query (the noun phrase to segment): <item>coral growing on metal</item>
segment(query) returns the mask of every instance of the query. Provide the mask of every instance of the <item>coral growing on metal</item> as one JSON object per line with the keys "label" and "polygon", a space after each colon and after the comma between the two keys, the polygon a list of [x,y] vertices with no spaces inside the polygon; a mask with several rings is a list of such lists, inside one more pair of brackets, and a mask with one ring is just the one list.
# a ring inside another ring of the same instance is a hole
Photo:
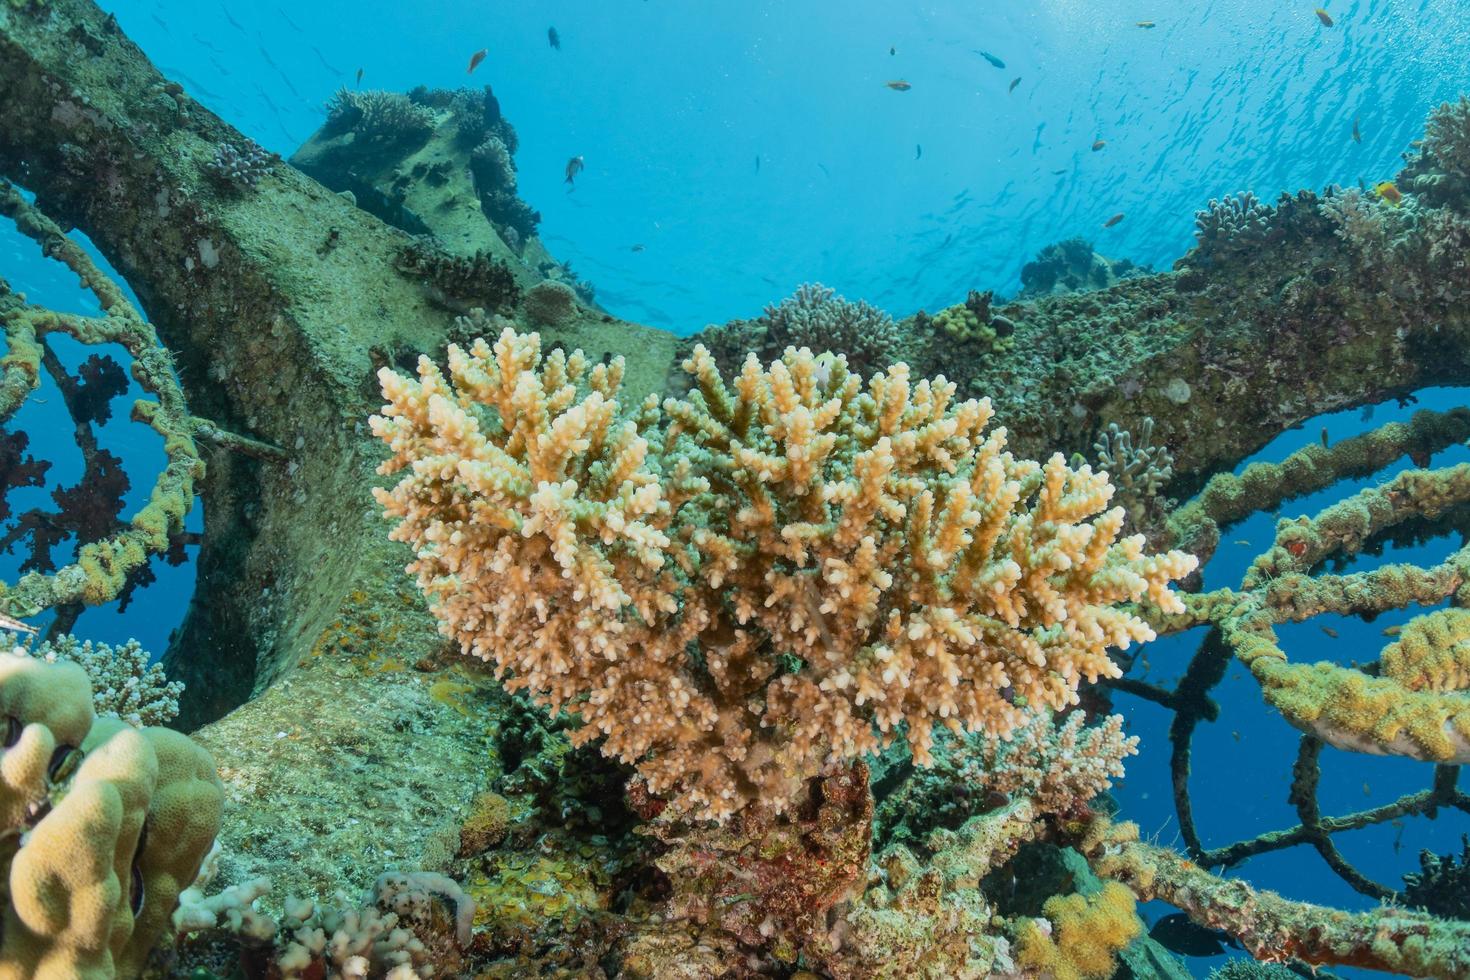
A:
{"label": "coral growing on metal", "polygon": [[578,353],[541,355],[539,336],[504,332],[496,343],[449,349],[449,378],[424,357],[417,382],[385,369],[379,375],[388,404],[371,426],[394,453],[381,472],[405,476],[377,497],[418,556],[411,566],[448,634],[548,707],[580,715],[579,743],[605,737],[603,752],[635,765],[653,794],[668,797],[674,810],[719,819],[753,803],[780,813],[824,767],[873,751],[904,730],[918,764],[928,764],[934,724],[1003,736],[1044,705],[1058,710],[1075,701],[1077,684],[1117,672],[1106,650],[1154,635],[1148,625],[1118,604],[1143,599],[1174,609],[1168,582],[1192,571],[1195,559],[1182,553],[1144,555],[1141,537],[1119,538],[1122,509],[1105,510],[1112,490],[1105,477],[1055,456],[1043,466],[1004,452],[1004,430],[981,434],[991,415],[987,401],[953,402],[953,386],[938,380],[911,385],[902,363],[862,384],[843,362],[794,351],[765,368],[750,358],[731,391],[702,346],[685,362],[697,391],[663,403],[670,425],[660,432],[652,398],[626,416],[616,401],[623,362],[592,366]]}
{"label": "coral growing on metal", "polygon": [[351,132],[363,143],[385,148],[426,138],[433,129],[436,121],[434,112],[401,93],[373,90],[352,90],[342,87],[327,104],[327,128],[335,132]]}
{"label": "coral growing on metal", "polygon": [[228,189],[239,191],[255,188],[262,178],[272,173],[278,158],[252,141],[247,141],[240,145],[227,141],[219,145],[207,169],[215,181]]}
{"label": "coral growing on metal", "polygon": [[491,311],[508,311],[520,301],[521,290],[513,274],[505,262],[482,250],[471,256],[453,255],[428,242],[416,241],[400,249],[397,258],[399,272],[418,278],[432,303],[466,315],[476,308]]}
{"label": "coral growing on metal", "polygon": [[1122,716],[1111,715],[1090,726],[1083,711],[1075,710],[1060,718],[1046,711],[1035,714],[1003,741],[983,735],[939,734],[934,751],[935,764],[931,768],[906,773],[897,789],[884,795],[877,808],[877,836],[883,843],[921,840],[935,828],[956,828],[969,818],[994,808],[997,796],[1011,799],[1028,798],[1049,814],[1077,814],[1124,773],[1123,759],[1136,753],[1138,738],[1124,735]]}
{"label": "coral growing on metal", "polygon": [[47,663],[16,651],[0,653],[0,709],[11,723],[0,788],[0,827],[13,844],[6,849],[1,873],[7,883],[0,948],[0,970],[14,976],[63,977],[135,977],[167,926],[180,891],[196,875],[218,829],[223,795],[209,755],[181,734],[160,728],[137,730],[117,720],[94,719],[87,675],[72,663]]}
{"label": "coral growing on metal", "polygon": [[987,352],[1004,352],[1013,348],[1015,325],[1003,316],[993,314],[991,310],[992,293],[971,290],[965,302],[944,309],[930,318],[930,325],[956,341]]}
{"label": "coral growing on metal", "polygon": [[[57,569],[48,561],[25,573],[16,584],[0,587],[0,603],[13,614],[32,615],[46,608],[101,604],[119,597],[145,568],[151,556],[168,551],[183,531],[183,519],[193,502],[195,481],[202,476],[203,464],[194,442],[195,426],[187,411],[170,356],[149,324],[116,284],[56,225],[9,184],[0,187],[0,213],[14,221],[18,229],[41,244],[46,254],[70,268],[101,307],[101,316],[83,316],[26,304],[0,289],[0,301],[8,350],[0,377],[0,419],[10,419],[38,382],[44,364],[65,390],[76,387],[58,377],[46,338],[51,333],[65,334],[84,344],[118,343],[133,357],[132,376],[154,401],[137,401],[132,417],[150,426],[162,438],[166,461],[146,505],[123,524],[112,509],[98,520],[81,521],[63,533],[75,535],[78,545],[73,563]],[[98,488],[106,488],[104,500],[117,500],[127,484],[116,458],[92,445],[81,446],[90,464],[116,476],[78,485],[75,491],[57,491],[61,512],[76,515],[95,513],[81,502],[84,494],[92,501]],[[73,412],[79,438],[90,438],[90,421],[99,417],[99,399],[80,398]]]}
{"label": "coral growing on metal", "polygon": [[799,285],[794,294],[765,309],[762,319],[766,328],[768,349],[779,353],[788,347],[807,348],[818,353],[825,351],[845,354],[851,371],[865,379],[875,372],[880,372],[898,358],[900,339],[892,317],[863,301],[851,302],[818,282]]}
{"label": "coral growing on metal", "polygon": [[1107,473],[1116,489],[1115,502],[1124,507],[1134,528],[1150,527],[1160,522],[1173,502],[1161,497],[1162,489],[1173,476],[1173,457],[1167,446],[1153,444],[1154,420],[1146,416],[1135,440],[1131,433],[1112,422],[1092,446],[1099,468]]}
{"label": "coral growing on metal", "polygon": [[92,686],[94,711],[97,716],[118,718],[135,727],[167,724],[177,716],[184,685],[180,682],[167,680],[162,667],[132,638],[120,647],[80,640],[69,634],[62,634],[27,649],[28,654],[51,663],[62,661],[76,663],[86,672]]}
{"label": "coral growing on metal", "polygon": [[212,894],[205,894],[218,872],[218,849],[211,853],[172,916],[172,928],[179,938],[174,955],[176,973],[225,974],[249,962],[257,973],[292,980],[315,978],[415,980],[459,975],[470,942],[476,903],[452,880],[435,872],[382,873],[357,903],[339,892],[330,903],[287,897],[277,918],[258,907],[272,887],[264,878],[232,885]]}
{"label": "coral growing on metal", "polygon": [[1206,208],[1196,213],[1195,220],[1197,246],[1196,254],[1216,260],[1239,256],[1279,238],[1284,232],[1277,220],[1274,208],[1262,202],[1249,190],[1236,195],[1228,195],[1222,200],[1211,199]]}
{"label": "coral growing on metal", "polygon": [[1420,871],[1406,874],[1400,900],[1407,907],[1420,909],[1437,916],[1470,921],[1470,836],[1461,836],[1462,849],[1460,855],[1449,854],[1441,856],[1426,850],[1419,853]]}
{"label": "coral growing on metal", "polygon": [[[1358,892],[1384,900],[1396,899],[1396,889],[1374,881],[1352,864],[1333,839],[1337,833],[1450,809],[1470,813],[1470,796],[1456,786],[1466,738],[1466,658],[1462,642],[1470,622],[1459,598],[1470,559],[1463,547],[1432,568],[1396,563],[1346,575],[1329,571],[1389,540],[1415,540],[1448,532],[1464,535],[1464,504],[1470,501],[1470,465],[1439,469],[1410,469],[1308,517],[1280,520],[1272,546],[1253,561],[1239,589],[1223,588],[1185,598],[1186,613],[1155,618],[1161,634],[1204,624],[1213,627],[1172,691],[1126,677],[1107,684],[1153,701],[1177,713],[1170,730],[1176,812],[1188,858],[1136,844],[1119,844],[1120,865],[1094,861],[1099,873],[1120,875],[1144,898],[1160,897],[1180,906],[1198,923],[1230,932],[1259,957],[1354,965],[1454,977],[1470,966],[1462,960],[1466,933],[1443,919],[1383,909],[1350,929],[1345,915],[1249,891],[1245,884],[1212,878],[1205,869],[1233,866],[1250,857],[1303,844],[1316,848],[1332,871]],[[1304,732],[1295,758],[1290,798],[1301,823],[1208,849],[1201,840],[1189,794],[1190,744],[1198,725],[1218,715],[1207,694],[1223,677],[1232,656],[1248,666],[1269,704]],[[1458,409],[1445,413],[1417,412],[1408,423],[1393,423],[1329,447],[1313,444],[1278,463],[1253,463],[1238,474],[1220,473],[1169,519],[1173,539],[1206,556],[1215,550],[1222,527],[1346,479],[1365,477],[1405,457],[1427,468],[1434,454],[1470,436],[1470,411]],[[1350,751],[1400,755],[1434,762],[1427,788],[1353,814],[1324,815],[1317,797],[1320,755],[1330,746]],[[1292,663],[1274,627],[1328,612],[1370,618],[1391,609],[1438,605],[1449,598],[1451,606],[1416,616],[1374,657],[1365,654],[1350,665]],[[1374,930],[1400,938],[1364,949],[1353,930]]]}

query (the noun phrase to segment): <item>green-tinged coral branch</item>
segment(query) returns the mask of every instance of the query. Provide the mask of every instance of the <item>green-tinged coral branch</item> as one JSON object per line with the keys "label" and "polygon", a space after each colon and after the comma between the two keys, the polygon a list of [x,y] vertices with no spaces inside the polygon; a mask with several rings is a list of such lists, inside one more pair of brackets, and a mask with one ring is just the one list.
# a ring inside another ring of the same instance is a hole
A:
{"label": "green-tinged coral branch", "polygon": [[1309,964],[1350,966],[1415,976],[1458,980],[1470,973],[1470,924],[1391,907],[1355,914],[1288,899],[1237,880],[1218,877],[1171,850],[1139,841],[1136,824],[1119,824],[1089,850],[1088,857],[1098,874],[1127,884],[1141,900],[1162,900],[1186,911],[1194,921],[1232,934],[1257,959],[1275,962],[1298,960]]}

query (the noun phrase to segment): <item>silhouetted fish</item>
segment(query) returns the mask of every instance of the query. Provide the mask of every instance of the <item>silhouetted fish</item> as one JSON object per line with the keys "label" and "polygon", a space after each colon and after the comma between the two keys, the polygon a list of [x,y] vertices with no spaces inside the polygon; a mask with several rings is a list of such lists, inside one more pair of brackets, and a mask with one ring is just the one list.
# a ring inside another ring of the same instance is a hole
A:
{"label": "silhouetted fish", "polygon": [[989,52],[976,49],[974,52],[978,54],[993,66],[998,69],[1003,69],[1007,66],[1004,61]]}
{"label": "silhouetted fish", "polygon": [[467,74],[472,73],[484,60],[488,54],[488,49],[481,49],[472,55],[469,61],[467,69]]}
{"label": "silhouetted fish", "polygon": [[916,155],[915,159],[917,160],[922,157],[922,147],[920,144],[916,144]]}
{"label": "silhouetted fish", "polygon": [[1125,214],[1120,212],[1109,218],[1103,225],[1104,228],[1112,228],[1125,219]]}
{"label": "silhouetted fish", "polygon": [[823,163],[818,162],[816,165],[822,171],[824,175],[830,177],[830,173]]}
{"label": "silhouetted fish", "polygon": [[1238,941],[1227,933],[1195,924],[1183,913],[1175,913],[1163,917],[1156,922],[1149,933],[1150,938],[1171,950],[1189,956],[1214,956],[1224,954],[1226,946],[1240,947]]}
{"label": "silhouetted fish", "polygon": [[1359,126],[1359,120],[1355,118],[1351,135],[1354,142],[1361,143],[1361,134]]}
{"label": "silhouetted fish", "polygon": [[246,29],[231,16],[227,7],[221,2],[220,8],[227,22],[232,26],[244,33]]}
{"label": "silhouetted fish", "polygon": [[344,71],[337,68],[329,62],[319,48],[312,46],[312,50],[317,57],[319,61],[327,70],[340,77],[346,74]]}
{"label": "silhouetted fish", "polygon": [[1330,27],[1334,27],[1334,20],[1324,8],[1317,7],[1314,12],[1323,26]]}
{"label": "silhouetted fish", "polygon": [[554,26],[550,26],[547,34],[550,47],[557,50],[561,50],[561,43],[559,34]]}
{"label": "silhouetted fish", "polygon": [[1022,81],[1022,77],[1016,77],[1010,84],[1008,88],[1008,94],[1013,92]]}
{"label": "silhouetted fish", "polygon": [[565,178],[564,183],[575,186],[575,178],[584,168],[584,159],[580,154],[570,159],[566,165],[565,170]]}
{"label": "silhouetted fish", "polygon": [[756,154],[754,162],[754,172],[758,174],[761,168],[761,158],[759,154]]}
{"label": "silhouetted fish", "polygon": [[299,33],[306,33],[302,28],[291,20],[284,10],[278,6],[277,9],[278,13],[287,24]]}

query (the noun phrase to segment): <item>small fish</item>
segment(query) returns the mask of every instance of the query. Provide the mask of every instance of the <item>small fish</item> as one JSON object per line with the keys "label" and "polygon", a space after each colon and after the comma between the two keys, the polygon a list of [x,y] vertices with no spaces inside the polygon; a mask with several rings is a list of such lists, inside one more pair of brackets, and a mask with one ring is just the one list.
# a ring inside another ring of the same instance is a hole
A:
{"label": "small fish", "polygon": [[1333,27],[1335,22],[1328,12],[1323,7],[1317,7],[1314,12],[1321,23],[1324,27]]}
{"label": "small fish", "polygon": [[1252,543],[1248,540],[1244,539],[1236,539],[1233,543],[1239,546],[1250,547]]}
{"label": "small fish", "polygon": [[1115,226],[1123,220],[1124,220],[1125,214],[1120,212],[1107,219],[1102,228],[1110,228]]}
{"label": "small fish", "polygon": [[1173,913],[1159,919],[1150,930],[1149,937],[1170,950],[1190,956],[1214,956],[1223,954],[1227,945],[1239,947],[1239,943],[1227,933],[1194,924],[1185,913]]}
{"label": "small fish", "polygon": [[550,26],[548,30],[547,34],[550,47],[556,50],[561,50],[561,43],[559,34],[554,26]]}
{"label": "small fish", "polygon": [[1369,783],[1365,781],[1362,788],[1365,796],[1371,796],[1371,789]]}
{"label": "small fish", "polygon": [[824,175],[830,178],[830,172],[826,166],[820,162],[815,165],[822,171]]}
{"label": "small fish", "polygon": [[484,61],[488,54],[488,49],[481,49],[472,55],[468,63],[467,74],[471,73]]}
{"label": "small fish", "polygon": [[890,46],[889,52],[890,56],[896,55],[896,46]]}
{"label": "small fish", "polygon": [[571,158],[567,163],[565,169],[565,183],[574,186],[574,178],[584,170],[584,158],[580,155]]}
{"label": "small fish", "polygon": [[911,89],[913,85],[905,80],[900,79],[898,80],[892,80],[885,82],[886,87],[896,91],[907,91]]}
{"label": "small fish", "polygon": [[1067,174],[1070,171],[1066,169],[1060,169],[1052,171],[1052,174],[1058,176]]}
{"label": "small fish", "polygon": [[1233,738],[1236,742],[1241,742],[1241,733],[1237,730],[1232,730],[1231,734]]}
{"label": "small fish", "polygon": [[1320,434],[1320,440],[1323,447],[1326,448],[1329,446],[1329,435],[1327,427],[1323,427]]}
{"label": "small fish", "polygon": [[1363,422],[1367,422],[1372,420],[1374,413],[1374,406],[1370,404],[1364,407],[1360,414],[1359,420]]}
{"label": "small fish", "polygon": [[1013,93],[1016,88],[1017,88],[1023,79],[1019,76],[1012,80],[1008,87],[1008,94]]}
{"label": "small fish", "polygon": [[920,144],[916,144],[916,153],[915,160],[921,159],[922,155],[922,147]]}
{"label": "small fish", "polygon": [[4,614],[0,614],[0,630],[30,634],[35,634],[39,631],[34,627],[27,625],[19,620]]}
{"label": "small fish", "polygon": [[1091,151],[1096,152],[1102,150],[1107,145],[1105,140],[1101,139],[1097,139],[1091,146]]}
{"label": "small fish", "polygon": [[761,167],[761,156],[757,154],[754,161],[754,173],[759,174]]}
{"label": "small fish", "polygon": [[1351,133],[1351,137],[1355,143],[1361,143],[1362,139],[1359,124],[1359,120],[1355,117]]}
{"label": "small fish", "polygon": [[1007,66],[1004,61],[992,54],[986,51],[976,50],[975,52],[997,69],[1003,69]]}
{"label": "small fish", "polygon": [[1401,206],[1403,199],[1403,195],[1392,181],[1384,181],[1375,185],[1374,190],[1381,198],[1394,207]]}
{"label": "small fish", "polygon": [[1329,637],[1335,639],[1339,638],[1339,633],[1333,628],[1328,626],[1324,626],[1320,629]]}
{"label": "small fish", "polygon": [[1402,631],[1402,625],[1392,625],[1382,630],[1382,635],[1386,637],[1397,637]]}
{"label": "small fish", "polygon": [[629,247],[629,250],[634,253],[639,253],[645,251],[645,245],[638,243],[640,244],[635,244]]}
{"label": "small fish", "polygon": [[1143,29],[1152,29],[1157,25],[1152,21],[1140,21],[1136,22],[1136,26]]}
{"label": "small fish", "polygon": [[364,75],[364,68],[359,68],[356,73],[356,86],[359,88]]}

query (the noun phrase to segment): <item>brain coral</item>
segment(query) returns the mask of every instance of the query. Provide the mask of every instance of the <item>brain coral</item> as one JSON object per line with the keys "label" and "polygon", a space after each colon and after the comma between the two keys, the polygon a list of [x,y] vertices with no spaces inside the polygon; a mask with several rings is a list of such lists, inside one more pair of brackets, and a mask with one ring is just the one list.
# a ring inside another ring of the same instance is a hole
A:
{"label": "brain coral", "polygon": [[1106,476],[1055,457],[1041,465],[1005,452],[1005,430],[984,431],[992,413],[988,400],[956,402],[952,383],[911,381],[902,363],[864,383],[842,360],[794,350],[765,367],[752,356],[730,386],[701,346],[684,365],[696,384],[688,399],[665,401],[663,426],[654,397],[625,413],[617,401],[623,362],[591,366],[581,353],[541,355],[539,336],[506,330],[495,343],[448,349],[449,376],[421,357],[416,381],[385,369],[379,374],[387,404],[371,426],[393,452],[381,472],[402,475],[395,487],[374,492],[417,555],[411,566],[447,634],[547,707],[579,716],[581,743],[604,736],[603,752],[629,762],[675,812],[719,819],[751,803],[783,811],[807,778],[905,734],[919,763],[928,764],[934,725],[1004,736],[1040,708],[1072,704],[1080,682],[1117,674],[1107,649],[1154,637],[1149,625],[1120,604],[1146,598],[1166,610],[1179,607],[1167,583],[1193,570],[1195,559],[1182,553],[1145,555],[1141,536],[1118,537],[1124,518]]}

